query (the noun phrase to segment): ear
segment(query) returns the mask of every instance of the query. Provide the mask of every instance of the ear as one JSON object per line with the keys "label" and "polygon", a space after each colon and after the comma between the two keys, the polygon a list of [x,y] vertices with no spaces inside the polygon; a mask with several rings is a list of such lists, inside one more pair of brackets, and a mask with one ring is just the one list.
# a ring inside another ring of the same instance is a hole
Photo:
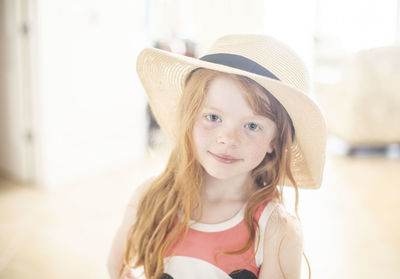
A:
{"label": "ear", "polygon": [[265,153],[269,154],[273,153],[275,151],[273,147],[273,145],[275,145],[277,135],[277,131],[276,124],[274,124],[274,132],[272,138],[270,138],[270,139],[267,143],[267,152]]}
{"label": "ear", "polygon": [[265,153],[270,154],[273,152],[273,148],[272,148],[271,144],[268,144],[267,152]]}

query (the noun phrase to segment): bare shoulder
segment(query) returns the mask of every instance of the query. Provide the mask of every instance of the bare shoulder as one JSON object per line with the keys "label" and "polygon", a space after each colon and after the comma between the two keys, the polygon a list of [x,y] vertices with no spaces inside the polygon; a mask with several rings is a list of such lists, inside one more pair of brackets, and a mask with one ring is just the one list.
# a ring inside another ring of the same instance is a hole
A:
{"label": "bare shoulder", "polygon": [[136,208],[142,195],[144,194],[155,179],[155,177],[151,177],[147,179],[143,182],[144,183],[139,184],[134,190],[129,200],[128,205],[130,207]]}
{"label": "bare shoulder", "polygon": [[[283,205],[279,204],[275,204],[272,212],[266,225],[263,246],[263,261],[260,272],[260,278],[300,278],[301,270],[301,262],[303,250],[303,235],[301,223],[297,218],[289,213]],[[285,277],[281,274],[284,273]]]}
{"label": "bare shoulder", "polygon": [[118,278],[119,271],[122,265],[122,256],[124,252],[126,243],[126,239],[128,231],[135,221],[137,206],[140,198],[143,194],[148,188],[154,180],[154,178],[150,178],[145,181],[141,184],[135,188],[128,202],[124,215],[115,235],[112,243],[108,258],[108,269],[110,278],[114,279]]}
{"label": "bare shoulder", "polygon": [[266,225],[266,233],[277,233],[281,235],[285,235],[293,237],[302,237],[302,227],[300,221],[293,215],[281,204],[277,203],[274,208],[272,212],[268,222]]}

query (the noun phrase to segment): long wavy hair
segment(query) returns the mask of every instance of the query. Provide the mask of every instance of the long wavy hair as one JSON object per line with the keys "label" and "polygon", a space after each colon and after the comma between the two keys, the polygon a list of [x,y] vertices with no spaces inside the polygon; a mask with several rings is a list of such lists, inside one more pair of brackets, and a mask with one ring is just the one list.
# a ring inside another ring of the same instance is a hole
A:
{"label": "long wavy hair", "polygon": [[[276,198],[283,204],[282,187],[286,176],[294,187],[296,196],[295,203],[295,211],[298,218],[298,188],[290,169],[291,157],[290,147],[294,137],[294,130],[291,119],[282,105],[263,87],[247,77],[223,73],[201,68],[192,71],[186,79],[184,91],[179,103],[177,117],[178,124],[177,138],[164,171],[153,180],[140,199],[138,204],[135,222],[129,230],[120,275],[127,267],[134,268],[143,266],[146,278],[157,279],[162,276],[164,268],[164,258],[167,252],[177,240],[182,233],[186,236],[191,215],[194,209],[199,208],[202,213],[201,193],[203,168],[195,157],[193,136],[193,127],[197,116],[202,108],[210,82],[217,77],[224,76],[232,79],[242,90],[250,106],[256,114],[264,115],[274,121],[277,127],[277,132],[271,144],[273,149],[252,172],[252,181],[258,189],[249,196],[244,215],[244,221],[250,233],[247,243],[239,250],[221,252],[227,254],[239,254],[248,250],[256,240],[259,228],[254,216],[256,209],[264,203]],[[179,213],[180,222],[176,220]]]}

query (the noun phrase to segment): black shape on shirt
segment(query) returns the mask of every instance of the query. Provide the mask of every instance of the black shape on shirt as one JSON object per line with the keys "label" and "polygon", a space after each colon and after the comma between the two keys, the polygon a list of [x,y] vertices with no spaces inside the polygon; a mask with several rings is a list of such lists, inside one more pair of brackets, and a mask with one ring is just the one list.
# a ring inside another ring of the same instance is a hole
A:
{"label": "black shape on shirt", "polygon": [[256,275],[250,271],[248,270],[235,270],[229,274],[230,277],[234,279],[257,279]]}
{"label": "black shape on shirt", "polygon": [[173,277],[166,273],[165,273],[159,278],[162,279],[175,279]]}

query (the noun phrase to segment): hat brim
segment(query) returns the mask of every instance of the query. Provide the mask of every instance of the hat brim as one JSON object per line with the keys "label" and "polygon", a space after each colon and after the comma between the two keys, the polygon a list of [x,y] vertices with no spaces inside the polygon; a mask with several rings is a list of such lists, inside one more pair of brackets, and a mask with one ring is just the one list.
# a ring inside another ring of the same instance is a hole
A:
{"label": "hat brim", "polygon": [[[137,69],[138,75],[147,93],[150,106],[157,121],[164,132],[171,137],[175,137],[176,128],[171,121],[171,117],[175,112],[187,76],[193,69],[202,68],[233,74],[245,76],[257,82],[271,93],[285,108],[292,120],[295,131],[295,139],[292,148],[292,164],[291,169],[299,188],[315,189],[320,187],[322,182],[322,174],[325,161],[326,141],[327,134],[325,120],[318,105],[308,96],[303,92],[283,82],[235,68],[205,61],[153,48],[146,48],[139,55],[137,59]],[[292,185],[287,178],[284,185]]]}

